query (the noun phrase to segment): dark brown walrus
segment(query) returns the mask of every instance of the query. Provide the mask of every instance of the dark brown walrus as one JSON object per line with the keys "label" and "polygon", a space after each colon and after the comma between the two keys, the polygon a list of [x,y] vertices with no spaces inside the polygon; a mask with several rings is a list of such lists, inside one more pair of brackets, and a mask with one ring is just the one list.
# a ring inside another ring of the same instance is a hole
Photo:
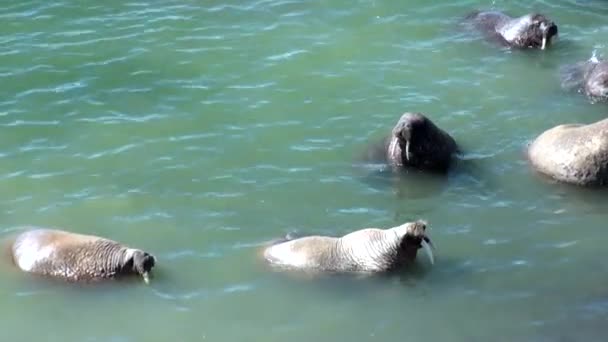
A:
{"label": "dark brown walrus", "polygon": [[531,143],[528,149],[528,158],[532,166],[541,173],[560,181],[577,185],[589,186],[598,185],[608,185],[608,118],[588,125],[576,124],[559,125],[544,132]]}
{"label": "dark brown walrus", "polygon": [[141,250],[127,247],[117,242],[96,236],[78,234],[58,230],[44,229],[35,229],[21,233],[16,237],[11,247],[12,256],[15,263],[22,271],[72,281],[94,281],[130,275],[141,275],[145,282],[149,283],[149,273],[156,262],[155,257]]}
{"label": "dark brown walrus", "polygon": [[441,172],[446,172],[452,163],[454,154],[458,151],[458,147],[454,139],[447,133],[439,128],[429,119],[421,113],[414,113],[406,112],[400,118],[392,130],[390,135],[383,140],[381,146],[377,146],[369,153],[376,154],[382,154],[382,159],[377,156],[369,156],[375,159],[379,159],[386,162],[394,168],[412,167],[417,169]]}
{"label": "dark brown walrus", "polygon": [[418,249],[423,248],[428,255],[431,263],[435,262],[431,248],[432,244],[430,239],[426,234],[426,223],[421,221],[407,223],[388,229],[369,228],[358,230],[341,237],[317,236],[311,236],[299,238],[274,244],[264,250],[264,257],[271,265],[289,269],[344,273],[377,273],[395,271],[407,266],[415,260]]}
{"label": "dark brown walrus", "polygon": [[503,13],[496,11],[475,11],[467,16],[465,20],[490,39],[495,40],[507,46],[522,48],[538,48],[542,50],[551,45],[553,38],[558,35],[558,29],[556,24],[543,15],[537,13],[527,14],[517,18],[513,18]]}

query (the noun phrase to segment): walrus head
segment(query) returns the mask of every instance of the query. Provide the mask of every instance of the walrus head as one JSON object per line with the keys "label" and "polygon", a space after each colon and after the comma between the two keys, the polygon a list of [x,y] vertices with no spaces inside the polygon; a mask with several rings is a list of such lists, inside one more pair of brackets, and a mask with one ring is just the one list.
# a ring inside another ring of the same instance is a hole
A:
{"label": "walrus head", "polygon": [[130,273],[134,273],[142,276],[146,284],[149,284],[149,273],[154,266],[156,262],[156,258],[150,254],[146,252],[140,250],[132,249],[128,249],[124,259],[124,263],[122,268],[124,272]]}
{"label": "walrus head", "polygon": [[594,100],[608,100],[608,61],[601,61],[601,62],[597,60],[590,62],[592,66],[586,76],[585,87],[585,92],[588,96]]}
{"label": "walrus head", "polygon": [[542,50],[551,45],[553,38],[558,35],[558,28],[556,24],[543,15],[535,13],[536,14],[529,14],[512,20],[500,29],[500,33],[509,43],[522,48],[539,48]]}
{"label": "walrus head", "polygon": [[414,222],[410,222],[398,227],[398,230],[404,232],[401,240],[400,247],[401,250],[405,251],[406,255],[411,258],[415,257],[417,250],[421,248],[424,250],[428,257],[431,264],[434,264],[434,258],[433,251],[434,247],[430,239],[426,233],[427,222],[420,220]]}
{"label": "walrus head", "polygon": [[[426,152],[429,138],[437,129],[431,121],[423,115],[419,113],[404,113],[392,130],[392,134],[393,140],[389,147],[389,155],[407,165],[416,166],[424,162]],[[397,147],[401,148],[398,151]]]}

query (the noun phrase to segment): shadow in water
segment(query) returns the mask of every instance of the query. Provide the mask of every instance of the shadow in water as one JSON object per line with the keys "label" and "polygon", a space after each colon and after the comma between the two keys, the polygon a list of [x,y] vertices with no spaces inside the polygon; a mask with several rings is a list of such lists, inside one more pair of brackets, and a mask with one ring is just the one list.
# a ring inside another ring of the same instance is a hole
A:
{"label": "shadow in water", "polygon": [[388,167],[375,170],[362,177],[362,181],[366,184],[377,190],[391,189],[396,194],[398,198],[422,198],[434,196],[444,191],[448,184],[448,178],[444,175],[433,174],[413,169],[407,169],[394,171]]}
{"label": "shadow in water", "polygon": [[540,181],[544,188],[550,191],[556,199],[561,199],[570,207],[574,207],[579,210],[589,213],[603,214],[606,210],[606,205],[608,202],[608,186],[594,186],[588,187],[575,185],[557,181],[545,175],[534,172],[536,178]]}
{"label": "shadow in water", "polygon": [[492,180],[491,165],[483,165],[484,158],[461,154],[454,157],[453,165],[446,174],[424,171],[412,168],[407,168],[395,170],[386,164],[358,164],[358,168],[367,172],[360,176],[361,181],[377,191],[384,191],[388,189],[394,192],[397,198],[409,198],[422,199],[436,196],[455,186],[467,191],[478,192],[486,195],[498,188],[498,183]]}
{"label": "shadow in water", "polygon": [[313,291],[317,294],[322,294],[331,298],[347,298],[384,292],[388,289],[399,292],[404,291],[411,291],[414,296],[429,296],[436,292],[439,287],[447,289],[454,281],[462,283],[464,278],[470,273],[470,269],[463,268],[461,260],[441,257],[440,262],[430,266],[427,260],[420,260],[423,256],[419,255],[417,261],[406,268],[397,272],[374,274],[305,272],[293,270],[274,270],[275,278],[281,284],[290,291],[296,290]]}

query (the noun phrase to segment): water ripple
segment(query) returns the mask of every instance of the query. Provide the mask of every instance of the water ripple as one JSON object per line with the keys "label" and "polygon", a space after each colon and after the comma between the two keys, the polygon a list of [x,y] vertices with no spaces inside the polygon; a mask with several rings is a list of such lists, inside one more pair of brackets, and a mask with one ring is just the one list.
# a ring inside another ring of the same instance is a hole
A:
{"label": "water ripple", "polygon": [[60,124],[61,122],[57,120],[45,121],[39,121],[19,120],[15,120],[15,121],[5,124],[0,124],[0,126],[10,127],[25,126],[55,126]]}
{"label": "water ripple", "polygon": [[64,93],[75,89],[79,89],[87,87],[87,80],[80,80],[78,81],[65,83],[54,87],[46,88],[36,88],[21,92],[16,95],[17,98],[21,98],[26,97],[33,94],[46,93]]}
{"label": "water ripple", "polygon": [[113,116],[101,116],[85,118],[80,118],[76,120],[78,121],[103,124],[118,124],[126,122],[132,122],[143,123],[156,120],[164,119],[168,117],[167,115],[159,114],[152,114],[141,116],[133,116],[122,113],[116,112],[112,112]]}
{"label": "water ripple", "polygon": [[267,60],[276,61],[285,60],[289,59],[294,56],[305,53],[306,53],[310,52],[307,50],[298,49],[290,51],[284,53],[270,56],[266,58]]}

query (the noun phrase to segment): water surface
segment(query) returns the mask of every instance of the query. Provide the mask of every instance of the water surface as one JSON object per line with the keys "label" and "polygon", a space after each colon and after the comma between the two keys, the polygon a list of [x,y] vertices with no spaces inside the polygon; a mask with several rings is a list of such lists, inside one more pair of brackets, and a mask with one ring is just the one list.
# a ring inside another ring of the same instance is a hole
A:
{"label": "water surface", "polygon": [[[596,121],[605,117],[608,107],[559,88],[558,67],[608,52],[606,45],[608,5],[605,1],[334,1],[262,0],[258,1],[72,2],[32,0],[0,3],[0,204],[3,238],[23,224],[57,227],[109,237],[153,252],[159,260],[152,285],[121,283],[90,287],[33,280],[2,263],[0,336],[6,341],[266,341],[407,340],[454,341],[603,340],[608,312],[607,270],[603,261],[607,194],[558,185],[530,171],[522,154],[527,143],[543,131],[560,123]],[[374,279],[339,277],[312,279],[271,272],[257,258],[260,244],[289,232],[339,235],[363,227],[388,227],[419,218],[428,219],[438,254],[434,268],[422,259],[416,269],[399,277]],[[399,181],[352,165],[368,143],[382,137],[404,111],[422,111],[456,138],[464,151],[460,164],[444,179],[408,175]],[[497,8],[516,15],[539,10],[558,22],[561,37],[553,49],[545,51],[508,51],[459,29],[459,19],[476,8]]]}

